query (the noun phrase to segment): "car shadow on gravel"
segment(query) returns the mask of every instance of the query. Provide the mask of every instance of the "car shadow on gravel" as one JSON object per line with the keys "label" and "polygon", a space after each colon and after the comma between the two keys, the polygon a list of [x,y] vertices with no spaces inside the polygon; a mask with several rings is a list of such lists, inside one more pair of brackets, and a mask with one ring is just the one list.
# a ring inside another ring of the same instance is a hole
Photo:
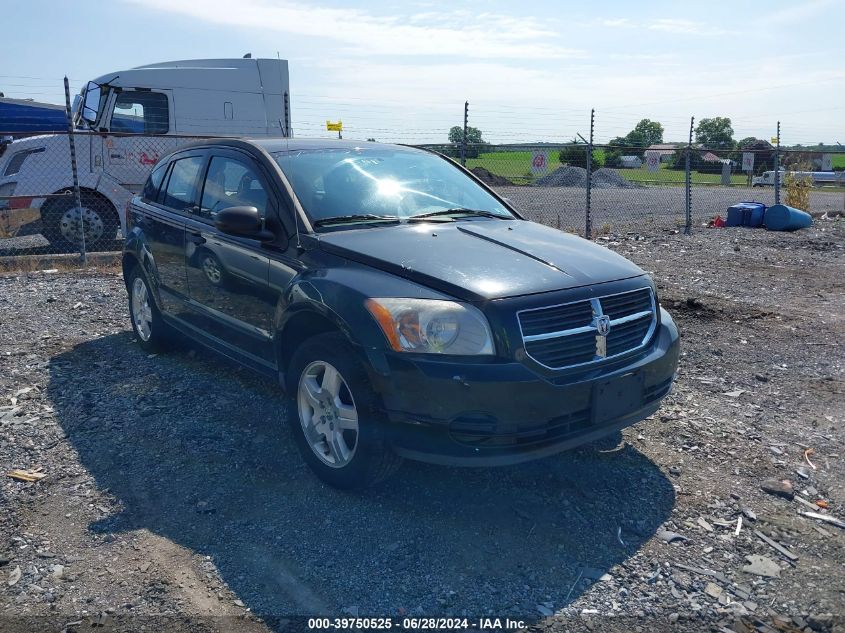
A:
{"label": "car shadow on gravel", "polygon": [[110,514],[88,527],[97,534],[147,529],[212,560],[235,596],[256,613],[271,616],[323,614],[493,615],[538,618],[544,609],[558,609],[570,603],[613,566],[628,561],[673,511],[674,489],[655,464],[629,445],[607,453],[592,447],[523,465],[492,469],[457,469],[408,462],[390,481],[374,489],[356,493],[340,492],[322,485],[306,468],[284,423],[286,407],[275,386],[210,354],[179,351],[150,357],[141,351],[126,331],[83,343],[51,359],[48,395],[66,435],[101,491],[107,489],[113,500]]}

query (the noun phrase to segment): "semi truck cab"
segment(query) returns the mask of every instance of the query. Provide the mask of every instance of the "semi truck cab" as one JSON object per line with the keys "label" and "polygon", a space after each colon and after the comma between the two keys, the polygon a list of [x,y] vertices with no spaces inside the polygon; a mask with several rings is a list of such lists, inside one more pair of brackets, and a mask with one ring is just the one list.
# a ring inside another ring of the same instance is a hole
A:
{"label": "semi truck cab", "polygon": [[208,59],[165,62],[109,73],[88,82],[74,101],[73,115],[74,135],[82,207],[75,202],[69,144],[66,134],[41,135],[12,142],[0,158],[0,210],[9,228],[15,226],[14,215],[35,219],[51,246],[60,250],[77,248],[84,234],[87,249],[107,248],[125,229],[122,212],[133,195],[138,193],[158,158],[201,137],[290,137],[291,129],[288,63],[279,59]]}

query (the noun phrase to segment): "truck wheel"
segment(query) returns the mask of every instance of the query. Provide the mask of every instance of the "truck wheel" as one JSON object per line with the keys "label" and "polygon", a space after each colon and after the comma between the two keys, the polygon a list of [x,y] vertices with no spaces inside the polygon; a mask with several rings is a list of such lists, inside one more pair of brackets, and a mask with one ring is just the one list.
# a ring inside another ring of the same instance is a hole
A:
{"label": "truck wheel", "polygon": [[169,332],[155,303],[149,284],[140,267],[136,265],[129,273],[127,277],[127,286],[129,298],[129,307],[130,319],[133,331],[141,348],[146,351],[160,350],[166,347]]}
{"label": "truck wheel", "polygon": [[319,478],[329,485],[343,489],[363,488],[385,480],[398,469],[402,460],[383,439],[382,432],[383,415],[378,405],[378,396],[370,387],[367,375],[344,336],[339,333],[326,333],[307,339],[295,352],[289,367],[289,392],[293,398],[293,408],[288,418],[299,449],[305,461]]}
{"label": "truck wheel", "polygon": [[81,244],[80,217],[84,228],[86,251],[106,250],[113,247],[120,224],[116,209],[106,198],[89,192],[82,192],[81,197],[81,213],[73,195],[47,201],[42,209],[43,234],[54,249],[61,251],[74,251],[79,249]]}

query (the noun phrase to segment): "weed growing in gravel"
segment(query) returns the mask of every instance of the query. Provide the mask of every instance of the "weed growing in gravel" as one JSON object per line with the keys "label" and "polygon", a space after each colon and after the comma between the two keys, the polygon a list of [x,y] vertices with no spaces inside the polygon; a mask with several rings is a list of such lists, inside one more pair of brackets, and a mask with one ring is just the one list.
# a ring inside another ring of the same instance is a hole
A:
{"label": "weed growing in gravel", "polygon": [[[784,183],[786,191],[785,202],[787,206],[806,211],[810,211],[810,191],[813,185],[813,181],[811,177],[807,176],[796,176],[793,172],[788,172],[784,178]],[[803,164],[799,166],[795,166],[795,170],[805,171],[811,168]]]}

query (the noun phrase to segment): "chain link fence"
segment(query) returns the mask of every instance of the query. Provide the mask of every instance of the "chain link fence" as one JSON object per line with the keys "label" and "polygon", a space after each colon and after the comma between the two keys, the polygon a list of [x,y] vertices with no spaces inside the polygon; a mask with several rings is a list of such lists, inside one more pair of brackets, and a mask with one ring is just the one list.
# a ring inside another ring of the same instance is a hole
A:
{"label": "chain link fence", "polygon": [[[799,173],[812,182],[808,210],[814,213],[842,213],[845,209],[845,170],[828,171],[823,178],[817,173],[826,159],[818,152],[772,148],[757,150],[711,150],[688,144],[666,144],[652,149],[641,147],[580,144],[525,144],[515,145],[467,144],[464,163],[475,175],[507,198],[529,219],[586,236],[589,222],[591,237],[611,233],[646,233],[662,231],[689,231],[709,225],[719,214],[725,219],[727,208],[739,202],[754,201],[770,206],[781,200],[788,185],[786,174]],[[460,157],[460,147],[446,145],[424,145],[429,149],[454,157]],[[845,163],[844,152],[826,152],[834,164]],[[781,166],[780,178],[775,179],[775,160]]]}
{"label": "chain link fence", "polygon": [[[198,136],[153,136],[75,131],[23,138],[0,148],[0,255],[112,251],[121,249],[126,207],[133,196],[141,190],[154,165],[164,155],[184,145],[201,140]],[[76,177],[74,177],[72,151],[75,155]]]}
{"label": "chain link fence", "polygon": [[[688,143],[636,146],[593,144],[586,139],[580,143],[557,144],[547,143],[514,144],[462,143],[417,146],[442,153],[464,165],[508,200],[529,219],[592,238],[606,234],[688,232],[706,225],[736,202],[755,201],[770,205],[783,200],[790,174],[801,173],[811,180],[809,211],[841,213],[845,207],[845,151],[819,152],[779,148],[775,145],[741,150],[711,150]],[[140,190],[155,163],[164,155],[202,137],[165,135],[159,136],[75,131],[24,138],[0,148],[0,255],[110,251],[120,250],[125,207]],[[78,200],[72,168],[71,145],[75,147],[78,187]]]}

